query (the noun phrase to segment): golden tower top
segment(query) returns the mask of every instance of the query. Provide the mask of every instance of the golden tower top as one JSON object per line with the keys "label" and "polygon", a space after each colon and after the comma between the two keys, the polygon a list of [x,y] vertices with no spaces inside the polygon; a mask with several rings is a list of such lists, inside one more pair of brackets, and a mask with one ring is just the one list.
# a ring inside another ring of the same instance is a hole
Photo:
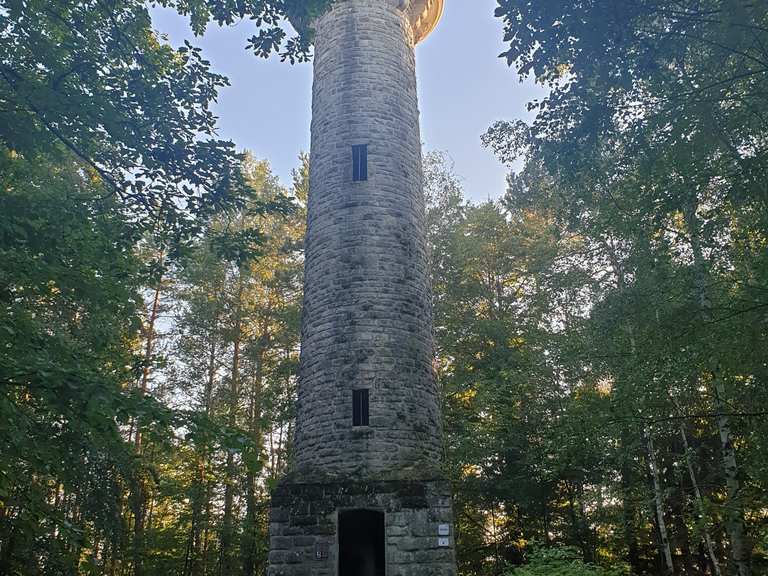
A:
{"label": "golden tower top", "polygon": [[444,0],[411,0],[408,2],[405,0],[408,4],[407,9],[413,29],[415,43],[419,42],[428,36],[435,28],[442,15],[444,4]]}

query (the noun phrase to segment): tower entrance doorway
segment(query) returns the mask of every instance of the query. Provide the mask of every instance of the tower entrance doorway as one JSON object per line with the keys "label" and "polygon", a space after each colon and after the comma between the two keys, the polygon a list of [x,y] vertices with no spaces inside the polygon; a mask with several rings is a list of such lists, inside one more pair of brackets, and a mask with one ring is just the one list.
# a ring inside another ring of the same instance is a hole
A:
{"label": "tower entrance doorway", "polygon": [[339,552],[339,576],[385,576],[385,544],[384,513],[370,510],[351,510],[349,511],[340,511],[338,516]]}

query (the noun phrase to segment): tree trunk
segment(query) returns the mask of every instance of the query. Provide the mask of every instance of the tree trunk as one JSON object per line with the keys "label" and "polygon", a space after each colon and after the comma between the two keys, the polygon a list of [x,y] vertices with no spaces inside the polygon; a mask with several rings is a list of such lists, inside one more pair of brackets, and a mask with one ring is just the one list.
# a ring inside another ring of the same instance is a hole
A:
{"label": "tree trunk", "polygon": [[[257,568],[258,531],[256,488],[256,473],[252,464],[248,466],[246,477],[246,514],[242,545],[243,567],[243,576],[255,576]],[[262,443],[260,424],[262,392],[263,351],[260,345],[255,358],[256,365],[249,402],[249,432],[255,450],[260,452]]]}
{"label": "tree trunk", "polygon": [[584,515],[584,509],[581,496],[582,488],[578,486],[578,494],[570,482],[566,481],[565,484],[568,496],[569,513],[571,520],[573,537],[582,553],[584,562],[593,563],[595,559],[594,549],[591,543],[591,536]]}
{"label": "tree trunk", "polygon": [[226,472],[224,502],[222,525],[222,529],[220,538],[219,561],[219,574],[225,576],[232,574],[234,566],[232,548],[234,541],[234,520],[233,516],[235,472],[234,457],[231,451],[229,450],[226,461]]}
{"label": "tree trunk", "polygon": [[664,574],[669,575],[674,574],[674,567],[667,529],[664,516],[664,500],[660,480],[654,445],[652,435],[650,431],[646,429],[645,433],[649,467],[653,484],[654,496],[654,504],[661,548],[662,553]]}
{"label": "tree trunk", "polygon": [[[208,464],[208,446],[204,445],[197,448],[196,475],[192,489],[192,523],[190,539],[189,561],[185,568],[185,574],[192,576],[202,576],[206,573],[205,558],[205,543],[207,536],[209,501],[209,491],[207,485],[206,472]],[[203,412],[207,418],[211,416],[213,391],[216,377],[216,357],[218,350],[216,339],[219,327],[218,316],[215,316],[211,329],[206,380],[203,395]]]}
{"label": "tree trunk", "polygon": [[586,508],[584,502],[584,484],[579,482],[579,489],[577,495],[577,501],[579,505],[579,514],[582,537],[586,547],[585,558],[586,563],[595,564],[597,560],[596,539],[596,535],[590,527],[587,518]]}
{"label": "tree trunk", "polygon": [[721,576],[720,566],[716,556],[709,528],[709,524],[704,503],[693,466],[692,461],[692,455],[684,425],[681,424],[680,431],[685,457],[686,466],[694,493],[695,501],[695,507],[697,519],[702,527],[704,540],[708,557],[712,568],[712,572],[714,576]]}
{"label": "tree trunk", "polygon": [[684,476],[675,472],[677,492],[675,497],[670,498],[670,502],[671,516],[674,528],[673,538],[676,545],[674,548],[679,548],[681,556],[678,566],[678,571],[683,572],[687,575],[695,573],[693,553],[691,547],[690,535],[686,519],[687,500],[686,495],[686,486],[684,480]]}
{"label": "tree trunk", "polygon": [[620,485],[623,505],[622,510],[623,531],[624,539],[627,550],[627,562],[635,573],[641,573],[640,559],[636,523],[637,512],[632,492],[632,480],[634,476],[632,468],[631,448],[632,444],[628,430],[623,426],[621,434],[621,463],[620,467],[621,479]]}
{"label": "tree trunk", "polygon": [[735,452],[733,446],[729,418],[725,414],[726,408],[724,399],[725,392],[721,377],[715,374],[713,378],[714,397],[717,416],[716,420],[720,439],[723,464],[726,479],[727,499],[725,506],[728,532],[731,543],[732,557],[738,576],[750,576],[749,548],[746,541],[741,496],[741,486],[738,476],[738,469]]}
{"label": "tree trunk", "polygon": [[[725,506],[726,518],[726,527],[730,541],[732,561],[738,576],[750,576],[750,552],[745,534],[743,506],[741,500],[741,485],[738,476],[739,471],[734,448],[729,418],[727,414],[725,384],[720,363],[715,354],[709,354],[711,366],[709,377],[716,416],[715,420],[720,440],[723,471],[726,483],[727,499]],[[705,323],[712,322],[712,304],[709,292],[709,284],[710,278],[701,243],[700,224],[697,213],[698,204],[695,198],[686,208],[685,217],[691,239],[691,246],[694,259],[694,274],[698,301],[701,308],[702,318]]]}
{"label": "tree trunk", "polygon": [[[148,388],[148,382],[151,371],[151,358],[153,353],[156,333],[155,328],[159,312],[159,308],[162,286],[162,278],[160,278],[154,290],[152,302],[148,317],[146,329],[146,337],[144,358],[144,362],[140,384],[140,389],[142,393],[146,393]],[[136,443],[140,445],[140,438],[137,437]]]}
{"label": "tree trunk", "polygon": [[133,576],[142,576],[144,572],[143,569],[144,545],[144,504],[145,498],[143,481],[140,476],[135,483],[132,504],[134,518],[132,555],[133,557]]}
{"label": "tree trunk", "polygon": [[[637,512],[631,489],[634,475],[632,466],[633,440],[634,433],[627,424],[623,424],[620,435],[620,443],[621,459],[620,470],[621,480],[620,485],[623,504],[622,509],[623,534],[627,552],[627,561],[634,572],[639,573],[643,571],[641,566],[636,523]],[[626,288],[626,280],[624,268],[614,248],[609,242],[602,239],[601,243],[606,252],[617,279],[617,289],[623,292]],[[616,377],[616,393],[620,403],[629,406],[628,400],[633,397],[631,391],[627,390],[628,379],[623,377]],[[624,325],[629,336],[630,350],[633,360],[637,357],[637,348],[634,333],[634,328],[631,322],[625,320]]]}
{"label": "tree trunk", "polygon": [[201,562],[202,568],[202,576],[206,576],[209,572],[210,563],[209,561],[211,546],[211,539],[210,534],[212,526],[211,527],[212,487],[210,483],[205,483],[205,507],[204,516],[205,522],[202,531],[202,558]]}
{"label": "tree trunk", "polygon": [[[224,576],[231,576],[235,571],[233,550],[234,540],[234,505],[235,479],[236,471],[233,451],[229,450],[226,458],[224,504],[219,554],[219,575]],[[242,338],[242,323],[241,310],[244,281],[241,273],[238,283],[233,341],[233,351],[230,384],[229,413],[228,424],[232,430],[237,424],[238,401],[239,397],[240,357]]]}
{"label": "tree trunk", "polygon": [[[143,565],[145,550],[145,528],[146,488],[143,467],[140,460],[139,469],[135,480],[132,504],[134,518],[133,537],[133,576],[143,576],[144,572]],[[145,331],[146,335],[143,370],[139,385],[139,389],[144,396],[147,392],[149,379],[151,371],[151,360],[154,348],[156,332],[155,328],[158,316],[160,299],[162,287],[162,276],[156,284],[153,295],[152,302]],[[134,442],[136,453],[140,458],[143,452],[141,423],[137,421],[136,425]]]}

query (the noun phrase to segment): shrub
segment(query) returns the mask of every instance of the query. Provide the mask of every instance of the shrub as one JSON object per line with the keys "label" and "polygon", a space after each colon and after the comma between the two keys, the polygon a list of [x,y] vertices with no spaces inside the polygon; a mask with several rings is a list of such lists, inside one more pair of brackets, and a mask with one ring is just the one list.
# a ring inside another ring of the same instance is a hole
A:
{"label": "shrub", "polygon": [[584,563],[581,557],[581,553],[577,548],[561,546],[549,548],[539,547],[535,548],[529,556],[529,563],[513,570],[509,576],[628,576],[629,570],[624,566],[605,567]]}

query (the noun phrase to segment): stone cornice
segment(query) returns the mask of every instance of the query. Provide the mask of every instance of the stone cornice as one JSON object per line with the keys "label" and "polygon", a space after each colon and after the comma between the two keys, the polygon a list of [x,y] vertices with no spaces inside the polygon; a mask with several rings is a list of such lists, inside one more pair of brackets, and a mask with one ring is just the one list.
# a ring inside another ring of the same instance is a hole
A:
{"label": "stone cornice", "polygon": [[[412,27],[415,44],[426,38],[436,27],[442,15],[444,6],[444,0],[401,0],[401,8],[405,10]],[[287,10],[288,19],[300,33],[313,34],[313,20],[329,9],[336,0],[319,0],[308,10],[305,5],[293,3],[288,6]]]}

